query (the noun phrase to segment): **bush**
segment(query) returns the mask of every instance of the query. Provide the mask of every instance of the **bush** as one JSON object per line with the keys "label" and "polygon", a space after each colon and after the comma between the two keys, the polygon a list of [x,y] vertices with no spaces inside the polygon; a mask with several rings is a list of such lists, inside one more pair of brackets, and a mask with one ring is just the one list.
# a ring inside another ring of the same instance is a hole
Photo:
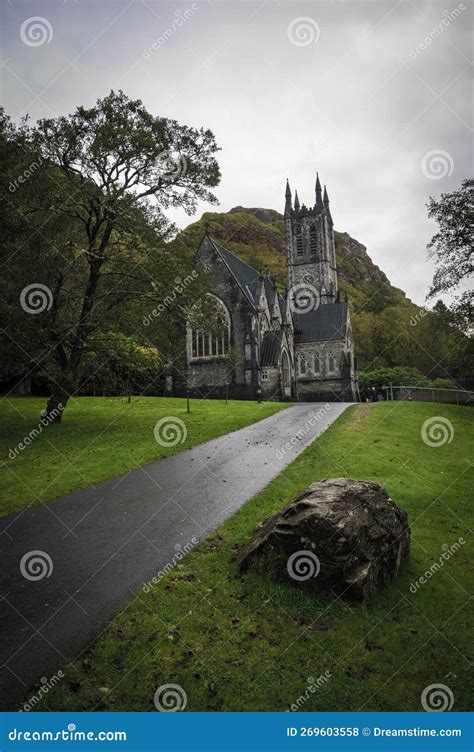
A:
{"label": "bush", "polygon": [[395,367],[393,368],[381,368],[368,372],[364,372],[359,375],[359,386],[362,400],[368,397],[373,391],[385,395],[385,391],[381,387],[386,386],[391,382],[395,386],[403,385],[408,386],[427,386],[431,383],[417,369],[406,367]]}
{"label": "bush", "polygon": [[460,387],[456,383],[449,379],[443,378],[436,378],[430,382],[430,387],[434,388],[447,389],[456,389]]}

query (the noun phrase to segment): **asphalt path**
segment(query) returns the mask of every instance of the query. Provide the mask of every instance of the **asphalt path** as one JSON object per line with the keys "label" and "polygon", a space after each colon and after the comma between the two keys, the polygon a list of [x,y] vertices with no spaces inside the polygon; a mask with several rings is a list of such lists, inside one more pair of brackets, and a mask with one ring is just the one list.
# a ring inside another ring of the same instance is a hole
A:
{"label": "asphalt path", "polygon": [[252,425],[90,487],[0,518],[1,561],[0,590],[1,639],[0,654],[0,710],[16,709],[42,677],[51,678],[59,668],[85,650],[120,606],[130,600],[140,587],[176,559],[176,555],[207,535],[267,485],[339,416],[348,405],[341,403],[307,403],[296,405]]}

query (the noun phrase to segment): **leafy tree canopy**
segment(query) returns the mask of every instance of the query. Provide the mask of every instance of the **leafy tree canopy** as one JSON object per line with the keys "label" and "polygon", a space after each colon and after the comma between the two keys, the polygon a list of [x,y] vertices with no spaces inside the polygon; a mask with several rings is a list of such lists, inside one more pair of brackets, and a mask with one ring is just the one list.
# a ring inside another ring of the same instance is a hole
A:
{"label": "leafy tree canopy", "polygon": [[[437,221],[439,228],[428,245],[428,254],[436,263],[436,269],[431,287],[428,294],[428,299],[436,297],[439,293],[455,293],[471,279],[473,274],[474,222],[474,179],[467,179],[462,182],[461,188],[451,193],[443,193],[439,199],[431,197],[428,204],[428,215]],[[452,310],[468,322],[472,321],[472,290],[463,290],[456,294]]]}

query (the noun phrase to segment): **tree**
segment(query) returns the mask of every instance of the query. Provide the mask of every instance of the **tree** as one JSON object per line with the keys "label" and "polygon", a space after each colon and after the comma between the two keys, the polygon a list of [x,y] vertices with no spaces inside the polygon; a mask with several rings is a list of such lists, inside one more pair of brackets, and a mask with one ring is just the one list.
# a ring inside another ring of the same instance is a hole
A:
{"label": "tree", "polygon": [[[184,208],[189,215],[196,209],[198,199],[218,203],[209,189],[219,184],[220,172],[215,156],[217,148],[212,131],[187,127],[169,119],[151,115],[139,100],[131,100],[122,91],[112,92],[90,109],[80,107],[70,116],[42,120],[27,132],[28,148],[42,160],[35,181],[45,181],[38,197],[28,196],[28,212],[37,220],[46,218],[57,231],[42,233],[47,238],[43,255],[50,260],[47,286],[50,299],[44,324],[47,334],[42,346],[47,349],[48,375],[53,385],[46,411],[58,423],[70,395],[77,391],[82,360],[94,332],[122,316],[133,329],[133,301],[149,301],[149,306],[164,296],[176,277],[188,271],[189,255],[186,248],[178,259],[168,256],[164,243],[174,231],[161,211],[171,206]],[[63,232],[58,233],[57,222]]]}
{"label": "tree", "polygon": [[[466,179],[459,190],[449,194],[441,194],[439,201],[431,196],[428,205],[428,216],[438,221],[439,229],[427,246],[429,258],[434,259],[437,266],[427,298],[431,299],[440,293],[457,291],[473,275],[473,262],[472,258],[474,243],[473,227],[474,213],[474,179]],[[452,310],[467,323],[472,320],[472,297],[470,291],[462,291],[455,299]]]}

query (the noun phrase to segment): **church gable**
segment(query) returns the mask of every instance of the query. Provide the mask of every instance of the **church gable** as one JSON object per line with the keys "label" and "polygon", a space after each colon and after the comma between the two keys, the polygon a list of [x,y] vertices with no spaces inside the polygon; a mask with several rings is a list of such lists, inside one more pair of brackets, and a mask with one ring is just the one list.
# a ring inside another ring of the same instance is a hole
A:
{"label": "church gable", "polygon": [[256,271],[235,257],[206,235],[202,241],[195,256],[195,262],[212,276],[213,284],[219,283],[225,298],[229,298],[230,289],[234,290],[234,295],[230,297],[237,303],[236,294],[238,298],[243,297],[248,304],[254,305],[253,296],[249,291],[247,282],[255,280]]}

